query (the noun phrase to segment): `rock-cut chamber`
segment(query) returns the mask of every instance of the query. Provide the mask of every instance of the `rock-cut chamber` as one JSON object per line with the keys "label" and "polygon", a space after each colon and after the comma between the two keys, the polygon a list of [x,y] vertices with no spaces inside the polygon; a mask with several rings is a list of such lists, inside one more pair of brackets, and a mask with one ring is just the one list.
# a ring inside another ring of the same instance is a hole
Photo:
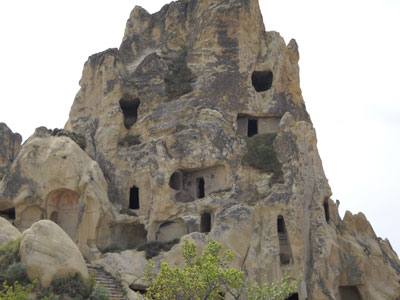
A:
{"label": "rock-cut chamber", "polygon": [[51,192],[48,197],[47,208],[47,214],[48,218],[56,223],[70,236],[73,241],[76,241],[77,237],[78,223],[78,206],[80,197],[78,193],[74,191],[67,189],[59,189]]}

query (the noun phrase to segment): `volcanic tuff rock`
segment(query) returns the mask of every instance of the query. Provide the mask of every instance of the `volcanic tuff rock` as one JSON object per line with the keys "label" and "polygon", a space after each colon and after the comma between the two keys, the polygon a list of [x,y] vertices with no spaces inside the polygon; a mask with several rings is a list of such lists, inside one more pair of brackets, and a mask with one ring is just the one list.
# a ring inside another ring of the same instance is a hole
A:
{"label": "volcanic tuff rock", "polygon": [[[318,153],[316,135],[303,101],[299,84],[298,49],[294,39],[287,44],[277,32],[266,32],[257,0],[181,0],[164,6],[158,13],[151,14],[136,6],[129,17],[121,46],[91,56],[85,64],[79,90],[64,129],[68,136],[56,136],[42,127],[26,143],[0,185],[0,202],[16,208],[16,225],[28,228],[32,222],[41,218],[53,219],[75,240],[86,257],[92,260],[111,250],[133,249],[119,253],[107,254],[98,262],[133,288],[140,280],[143,254],[138,253],[148,241],[157,241],[162,244],[177,238],[190,238],[203,248],[211,236],[235,253],[234,265],[244,270],[247,276],[258,281],[277,280],[286,272],[301,282],[297,295],[298,299],[345,299],[349,295],[363,299],[395,299],[400,296],[400,263],[389,242],[378,239],[364,216],[347,214],[343,221],[338,214],[338,204],[330,200],[331,191]],[[180,264],[180,248],[178,244],[170,250],[163,249],[155,258],[157,262],[162,258],[176,265]],[[75,142],[73,137],[86,140],[84,152]],[[128,262],[134,256],[137,270]]]}
{"label": "volcanic tuff rock", "polygon": [[0,218],[0,246],[4,245],[5,244],[10,241],[15,240],[20,237],[21,233],[7,220],[1,217]]}
{"label": "volcanic tuff rock", "polygon": [[6,124],[0,122],[0,180],[4,176],[10,165],[13,161],[17,155],[21,145],[22,139],[21,135],[17,133],[13,133]]}
{"label": "volcanic tuff rock", "polygon": [[81,254],[77,246],[63,230],[58,225],[51,221],[47,220],[42,220],[35,223],[28,229],[23,232],[20,247],[21,262],[26,266],[27,273],[30,280],[38,279],[42,286],[48,287],[55,278],[63,278],[69,276],[73,276],[77,273],[85,280],[89,279],[87,267]]}

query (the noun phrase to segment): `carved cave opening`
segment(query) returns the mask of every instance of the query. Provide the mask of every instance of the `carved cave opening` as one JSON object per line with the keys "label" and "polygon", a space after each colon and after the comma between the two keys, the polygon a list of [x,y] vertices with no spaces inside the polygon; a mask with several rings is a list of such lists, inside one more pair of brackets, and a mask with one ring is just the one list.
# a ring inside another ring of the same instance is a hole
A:
{"label": "carved cave opening", "polygon": [[62,188],[51,192],[48,197],[47,210],[47,216],[53,221],[57,224],[70,236],[73,241],[75,241],[77,237],[78,223],[78,207],[80,195],[76,192],[68,189]]}
{"label": "carved cave opening", "polygon": [[258,134],[258,120],[256,119],[248,119],[248,127],[247,136],[250,137],[254,136],[254,135]]}
{"label": "carved cave opening", "polygon": [[273,133],[277,133],[279,129],[279,125],[281,120],[281,116],[270,116],[256,117],[251,115],[243,114],[238,114],[237,119],[237,132],[239,135],[251,137],[257,134]]}
{"label": "carved cave opening", "polygon": [[284,300],[298,300],[299,298],[298,293],[295,293],[293,294]]}
{"label": "carved cave opening", "polygon": [[126,129],[129,129],[136,123],[138,115],[138,108],[140,104],[140,100],[138,99],[132,99],[134,100],[128,99],[121,99],[119,102],[124,118],[124,125]]}
{"label": "carved cave opening", "polygon": [[356,286],[340,286],[339,289],[340,299],[338,300],[362,300],[362,298]]}
{"label": "carved cave opening", "polygon": [[328,199],[326,199],[323,204],[325,216],[326,222],[329,223],[330,219],[329,204]]}
{"label": "carved cave opening", "polygon": [[108,247],[107,246],[108,250],[113,249],[133,249],[147,242],[147,232],[143,224],[138,224],[120,223],[111,225],[110,230],[111,243]]}
{"label": "carved cave opening", "polygon": [[272,86],[273,78],[273,73],[270,71],[254,71],[251,78],[252,80],[252,84],[255,89],[257,92],[261,92],[269,90]]}
{"label": "carved cave opening", "polygon": [[291,253],[289,241],[287,236],[287,232],[285,222],[283,216],[278,216],[277,223],[277,227],[278,233],[279,243],[280,261],[281,265],[285,265],[290,264],[291,258]]}
{"label": "carved cave opening", "polygon": [[205,197],[205,182],[203,177],[199,177],[201,178],[196,178],[197,194],[197,198],[199,198],[200,199]]}
{"label": "carved cave opening", "polygon": [[11,208],[9,209],[0,211],[0,217],[2,217],[9,220],[14,221],[16,217],[15,208]]}
{"label": "carved cave opening", "polygon": [[134,185],[131,189],[130,187],[129,205],[129,209],[136,210],[140,208],[139,203],[139,188],[135,186]]}
{"label": "carved cave opening", "polygon": [[229,181],[226,172],[225,166],[217,166],[201,169],[183,169],[175,171],[171,176],[169,181],[169,185],[173,190],[177,191],[175,194],[175,201],[183,203],[187,203],[195,201],[195,199],[202,199],[211,193],[219,191],[226,188]]}
{"label": "carved cave opening", "polygon": [[169,185],[172,189],[176,190],[180,190],[181,189],[182,175],[180,172],[174,172],[171,176],[170,178]]}
{"label": "carved cave opening", "polygon": [[211,231],[211,214],[206,212],[201,215],[200,226],[200,231],[203,233],[207,233]]}
{"label": "carved cave opening", "polygon": [[57,224],[58,224],[58,213],[57,211],[53,211],[50,216],[50,220]]}

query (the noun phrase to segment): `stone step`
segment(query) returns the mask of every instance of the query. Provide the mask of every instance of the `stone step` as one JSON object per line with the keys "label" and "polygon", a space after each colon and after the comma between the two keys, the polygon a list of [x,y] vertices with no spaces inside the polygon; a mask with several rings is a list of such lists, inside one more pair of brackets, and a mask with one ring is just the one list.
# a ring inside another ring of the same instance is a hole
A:
{"label": "stone step", "polygon": [[89,273],[94,274],[96,284],[103,286],[106,289],[109,296],[111,300],[127,300],[127,299],[123,294],[120,286],[116,284],[114,279],[111,275],[106,272],[101,268],[89,265],[88,261],[87,264]]}

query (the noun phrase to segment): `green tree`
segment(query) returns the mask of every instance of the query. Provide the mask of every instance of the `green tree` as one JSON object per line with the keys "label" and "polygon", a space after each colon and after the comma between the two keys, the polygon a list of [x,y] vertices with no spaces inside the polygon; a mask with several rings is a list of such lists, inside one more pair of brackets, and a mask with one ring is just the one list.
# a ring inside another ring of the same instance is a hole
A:
{"label": "green tree", "polygon": [[220,255],[222,245],[211,239],[205,250],[196,259],[196,245],[188,240],[185,240],[182,246],[183,250],[183,257],[184,265],[182,269],[178,268],[171,268],[166,262],[162,261],[160,272],[156,275],[154,269],[154,263],[151,259],[146,266],[145,278],[150,284],[146,295],[149,299],[160,300],[215,300],[224,299],[226,295],[230,295],[233,299],[266,300],[279,300],[284,299],[292,294],[297,288],[297,282],[290,280],[287,276],[280,281],[271,285],[267,284],[262,285],[249,283],[245,285],[244,273],[230,266],[234,256],[230,250],[226,250]]}

